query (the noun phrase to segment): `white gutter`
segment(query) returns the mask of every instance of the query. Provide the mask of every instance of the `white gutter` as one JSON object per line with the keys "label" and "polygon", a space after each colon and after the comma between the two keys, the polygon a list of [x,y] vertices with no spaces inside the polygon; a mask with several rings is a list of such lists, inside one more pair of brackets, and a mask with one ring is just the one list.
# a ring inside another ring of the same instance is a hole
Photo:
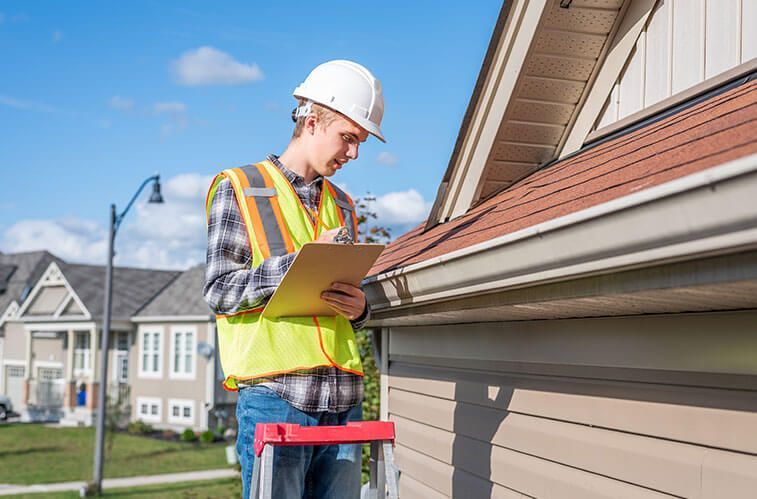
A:
{"label": "white gutter", "polygon": [[472,246],[366,279],[363,284],[374,311],[444,300],[504,289],[647,265],[652,263],[757,246],[757,153],[694,174]]}

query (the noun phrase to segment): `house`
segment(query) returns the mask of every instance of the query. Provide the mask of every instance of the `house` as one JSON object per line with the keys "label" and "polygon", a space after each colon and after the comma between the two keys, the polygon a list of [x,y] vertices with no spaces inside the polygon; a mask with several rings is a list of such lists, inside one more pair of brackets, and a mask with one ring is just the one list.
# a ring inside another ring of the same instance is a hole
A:
{"label": "house", "polygon": [[[198,266],[184,272],[114,267],[111,330],[107,379],[109,399],[120,406],[128,420],[142,420],[157,427],[179,430],[186,428],[205,429],[220,410],[230,411],[228,404],[234,402],[220,389],[214,351],[214,318],[202,300],[203,268]],[[4,376],[0,391],[7,393],[24,421],[59,421],[63,424],[92,425],[96,414],[97,394],[101,384],[99,368],[103,313],[104,266],[69,264],[46,252],[2,255],[0,270],[19,261],[2,297],[7,304],[2,324],[3,338],[2,361]]]}
{"label": "house", "polygon": [[752,498],[757,487],[757,275],[757,4],[749,1],[681,0],[512,0],[503,5],[451,158],[427,222],[389,244],[364,283],[373,308],[371,325],[381,335],[382,415],[396,423],[401,495],[408,497],[531,497],[540,498],[649,497]]}
{"label": "house", "polygon": [[45,251],[39,251],[15,254],[6,254],[0,253],[0,393],[9,395],[12,401],[20,401],[23,396],[25,372],[24,363],[7,360],[3,354],[4,348],[6,324],[8,320],[14,317],[18,311],[20,304],[28,295],[34,285],[51,262],[58,260],[53,255]]}
{"label": "house", "polygon": [[227,426],[234,415],[236,395],[222,388],[223,377],[216,347],[215,319],[203,298],[202,292],[205,276],[205,264],[191,268],[183,273],[132,318],[132,322],[136,325],[136,345],[129,369],[132,374],[130,381],[133,405],[132,420],[142,420],[154,426],[178,429],[189,427],[205,429],[215,427],[219,422]]}

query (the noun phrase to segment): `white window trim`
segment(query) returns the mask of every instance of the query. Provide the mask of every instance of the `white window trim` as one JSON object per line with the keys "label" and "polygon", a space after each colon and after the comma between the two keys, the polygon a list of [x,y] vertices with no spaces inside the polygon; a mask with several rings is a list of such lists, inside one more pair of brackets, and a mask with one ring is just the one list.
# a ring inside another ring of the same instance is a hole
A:
{"label": "white window trim", "polygon": [[[168,408],[167,419],[169,423],[173,423],[193,426],[195,419],[195,401],[191,399],[168,399]],[[185,418],[183,415],[183,409],[190,406],[191,414],[189,418]],[[180,416],[178,417],[173,416],[173,408],[177,406],[180,408]]]}
{"label": "white window trim", "polygon": [[[136,406],[135,411],[136,415],[136,419],[146,422],[160,423],[162,414],[162,399],[157,397],[136,397]],[[147,414],[143,414],[140,412],[142,404],[146,404],[148,408],[153,405],[157,405],[158,409],[158,415]]]}
{"label": "white window trim", "polygon": [[[139,329],[138,348],[138,378],[149,379],[158,379],[163,377],[163,345],[164,327],[160,326],[143,327]],[[151,371],[145,371],[145,367],[143,362],[144,356],[143,348],[144,346],[144,335],[147,333],[157,333],[159,337],[158,346],[158,368],[157,372]]]}
{"label": "white window trim", "polygon": [[[197,326],[171,326],[170,345],[170,364],[169,379],[194,380],[196,379],[196,373],[197,355],[196,351],[197,347]],[[189,373],[182,373],[176,372],[175,357],[175,337],[177,333],[183,333],[185,332],[192,332],[192,340],[193,338],[191,349],[192,359]]]}
{"label": "white window trim", "polygon": [[[83,376],[92,374],[93,360],[93,348],[91,335],[90,331],[80,331],[78,330],[74,332],[73,357],[74,366],[73,371],[74,376]],[[88,347],[86,348],[76,348],[76,341],[78,334],[87,337]],[[84,367],[80,368],[75,367],[77,353],[81,353],[82,355]]]}

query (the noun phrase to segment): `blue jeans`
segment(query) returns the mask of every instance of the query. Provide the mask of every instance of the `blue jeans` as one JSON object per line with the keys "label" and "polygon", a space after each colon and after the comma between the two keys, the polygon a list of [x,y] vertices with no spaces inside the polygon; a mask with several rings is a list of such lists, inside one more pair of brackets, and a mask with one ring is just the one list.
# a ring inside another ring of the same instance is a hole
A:
{"label": "blue jeans", "polygon": [[[358,499],[360,494],[361,466],[361,447],[358,443],[322,446],[280,446],[274,448],[273,479],[273,499],[303,498]],[[277,422],[298,424],[302,426],[320,426],[343,425],[350,421],[361,421],[362,409],[360,405],[339,413],[319,412],[306,412],[296,409],[268,388],[259,385],[240,389],[236,410],[238,433],[236,447],[240,460],[243,485],[243,498],[248,499],[255,453],[253,444],[256,424]]]}

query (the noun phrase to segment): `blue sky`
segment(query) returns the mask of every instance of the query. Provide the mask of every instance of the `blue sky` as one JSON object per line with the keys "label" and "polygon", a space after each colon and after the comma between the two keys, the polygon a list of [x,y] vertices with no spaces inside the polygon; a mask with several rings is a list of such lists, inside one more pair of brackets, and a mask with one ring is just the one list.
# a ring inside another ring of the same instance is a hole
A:
{"label": "blue sky", "polygon": [[501,4],[492,0],[469,2],[220,2],[160,1],[108,2],[0,1],[0,171],[3,179],[0,203],[0,252],[47,249],[70,261],[103,263],[109,203],[123,207],[144,178],[158,171],[162,176],[167,203],[161,207],[140,203],[129,214],[117,237],[118,264],[181,268],[204,259],[204,226],[202,202],[209,178],[220,169],[254,162],[284,149],[291,133],[292,90],[317,63],[344,57],[364,64],[382,81],[387,107],[382,127],[388,144],[371,139],[361,147],[360,158],[333,178],[355,197],[370,192],[379,198],[375,210],[397,235],[424,218],[445,170]]}

